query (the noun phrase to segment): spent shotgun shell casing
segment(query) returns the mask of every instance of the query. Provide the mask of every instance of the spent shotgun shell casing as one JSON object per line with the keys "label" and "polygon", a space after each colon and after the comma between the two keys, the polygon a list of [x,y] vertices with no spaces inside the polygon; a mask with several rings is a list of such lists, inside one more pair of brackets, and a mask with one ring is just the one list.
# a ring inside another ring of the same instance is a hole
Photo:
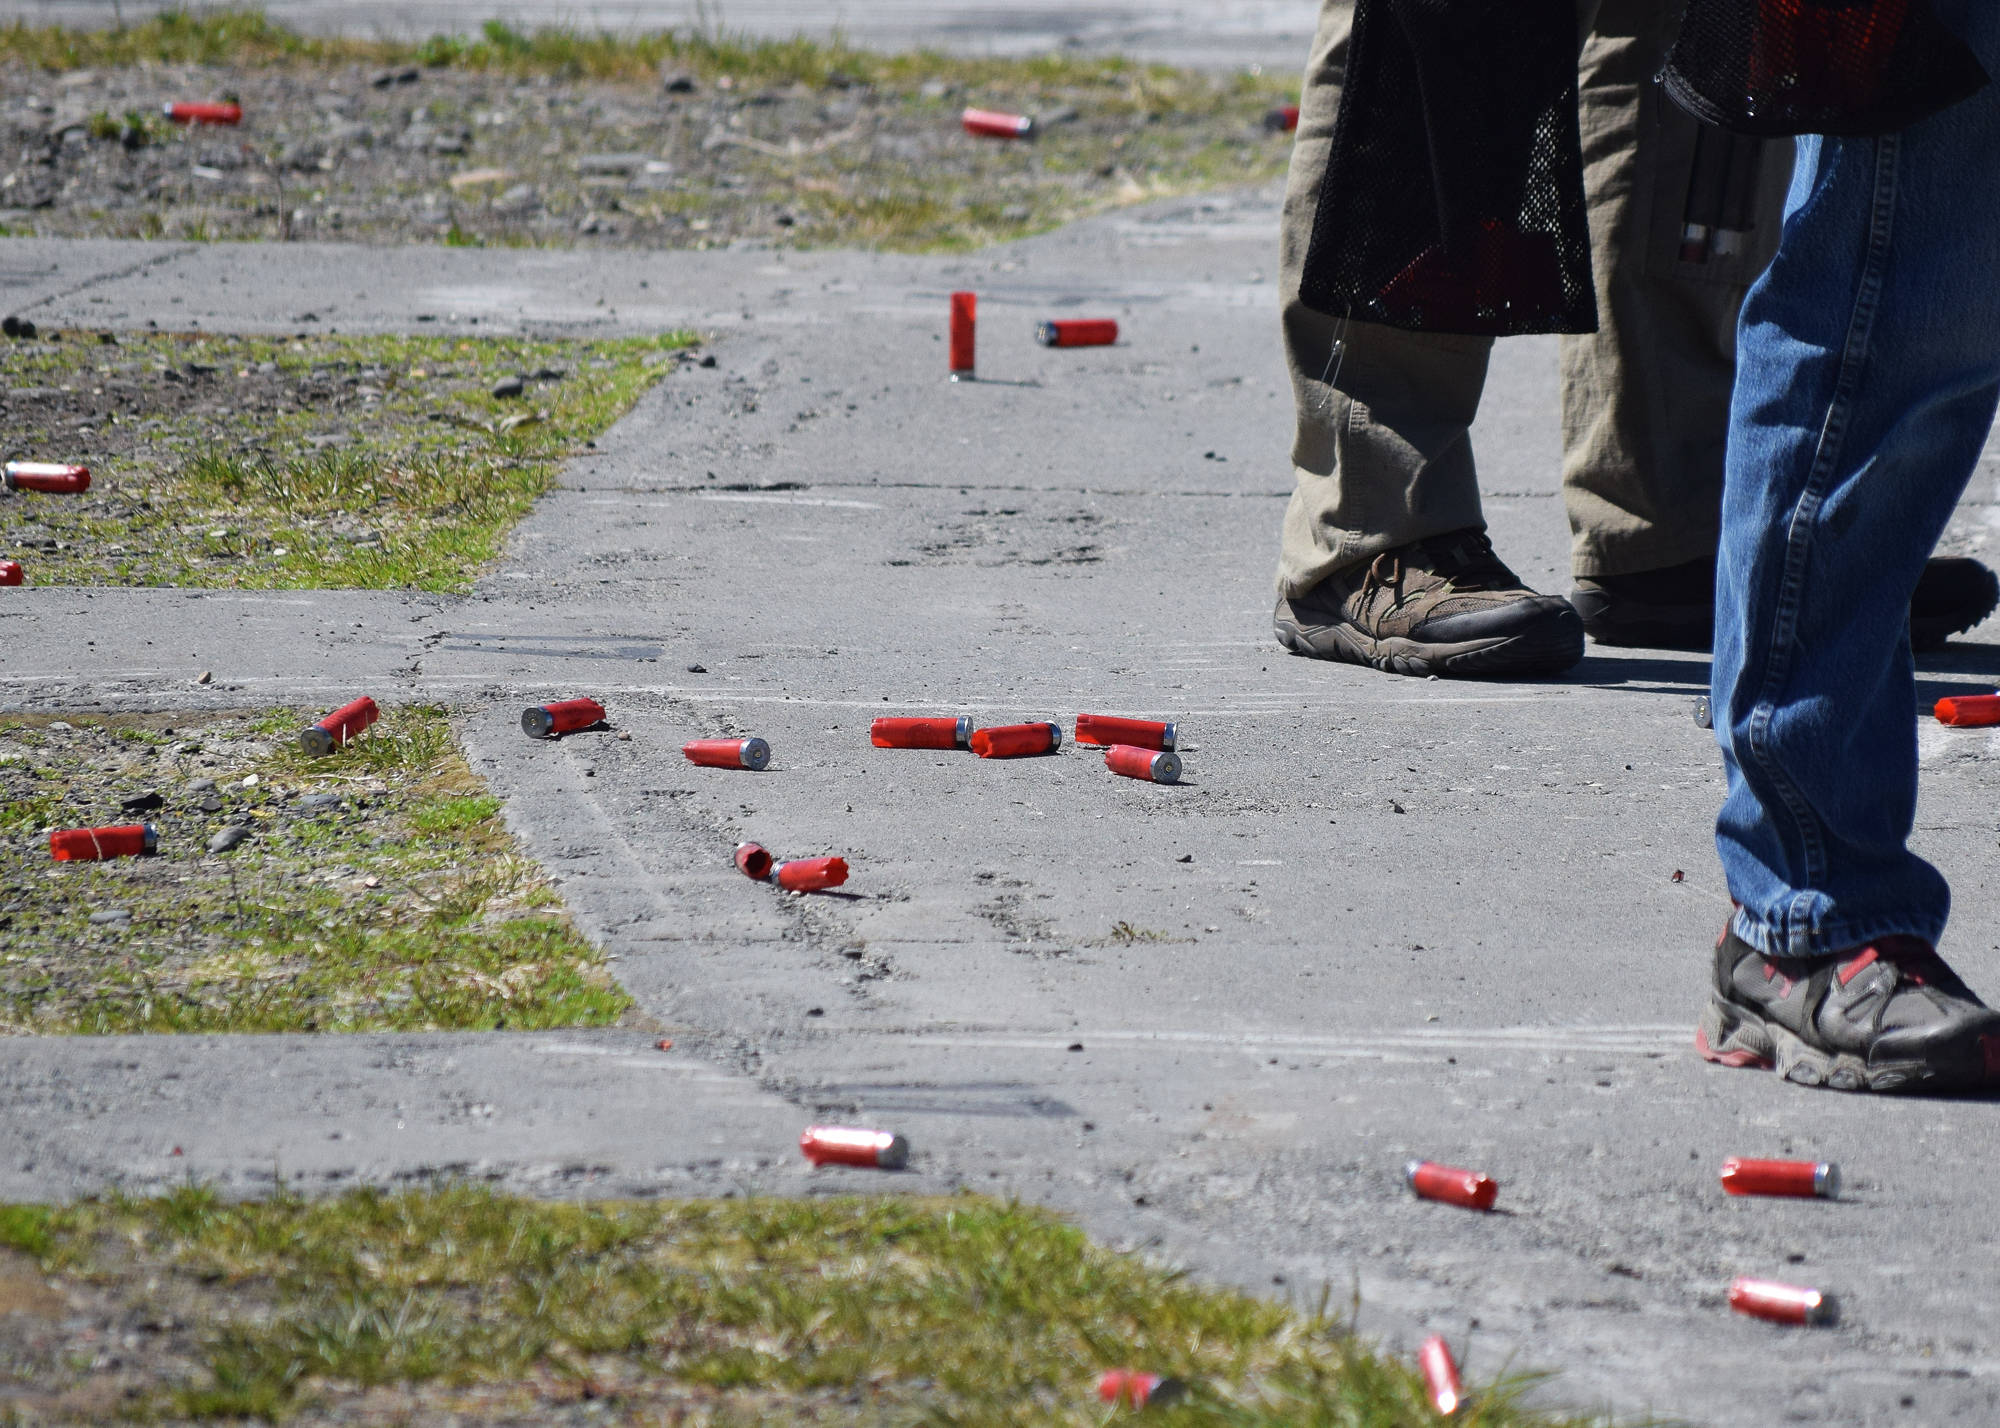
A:
{"label": "spent shotgun shell casing", "polygon": [[976,334],[977,294],[969,291],[952,292],[950,299],[949,342],[950,378],[954,381],[970,381],[976,378]]}
{"label": "spent shotgun shell casing", "polygon": [[594,699],[580,698],[528,708],[521,716],[521,725],[525,733],[534,738],[559,737],[603,722],[606,716],[605,708]]}
{"label": "spent shotgun shell casing", "polygon": [[1184,1396],[1186,1391],[1185,1382],[1171,1377],[1130,1369],[1111,1369],[1101,1374],[1097,1386],[1098,1397],[1104,1403],[1139,1409],[1152,1404],[1166,1404]]}
{"label": "spent shotgun shell casing", "polygon": [[797,892],[809,892],[826,890],[845,884],[849,875],[848,865],[842,857],[832,856],[785,862],[777,867],[774,879],[783,890]]}
{"label": "spent shotgun shell casing", "polygon": [[768,743],[758,736],[742,739],[707,739],[691,741],[684,745],[682,751],[689,761],[701,766],[721,768],[737,768],[760,772],[768,766],[771,754]]}
{"label": "spent shotgun shell casing", "polygon": [[1035,120],[1030,116],[967,107],[961,114],[961,123],[966,132],[978,136],[1015,140],[1033,138],[1036,132]]}
{"label": "spent shotgun shell casing", "polygon": [[1413,1192],[1420,1197],[1483,1211],[1491,1211],[1497,1197],[1498,1183],[1479,1172],[1425,1161],[1411,1161],[1406,1167],[1406,1177]]}
{"label": "spent shotgun shell casing", "polygon": [[1125,745],[1165,751],[1175,750],[1177,746],[1177,726],[1173,723],[1085,713],[1078,713],[1075,722],[1075,737],[1078,744],[1105,745]]}
{"label": "spent shotgun shell casing", "polygon": [[0,560],[0,586],[21,586],[24,582],[24,569],[17,560]]}
{"label": "spent shotgun shell casing", "polygon": [[1424,1379],[1427,1393],[1436,1411],[1442,1416],[1452,1416],[1465,1400],[1458,1368],[1443,1337],[1434,1335],[1427,1338],[1420,1347],[1418,1358],[1420,1371]]}
{"label": "spent shotgun shell casing", "polygon": [[1267,111],[1263,121],[1265,129],[1272,133],[1291,133],[1297,130],[1300,117],[1300,110],[1298,105],[1281,105]]}
{"label": "spent shotgun shell casing", "polygon": [[1940,723],[1957,727],[1986,727],[2000,724],[2000,694],[1954,696],[1938,699],[1934,709],[1935,718]]}
{"label": "spent shotgun shell casing", "polygon": [[833,1164],[894,1170],[905,1168],[908,1160],[908,1144],[901,1134],[863,1128],[811,1126],[800,1137],[800,1149],[815,1166]]}
{"label": "spent shotgun shell casing", "polygon": [[88,467],[71,463],[24,461],[8,461],[4,468],[5,484],[10,491],[33,491],[48,494],[77,494],[88,490],[91,483],[91,473]]}
{"label": "spent shotgun shell casing", "polygon": [[1118,341],[1119,331],[1118,322],[1110,319],[1064,319],[1039,321],[1034,335],[1040,344],[1052,348],[1065,348],[1113,345]]}
{"label": "spent shotgun shell casing", "polygon": [[768,878],[774,865],[773,855],[760,845],[752,842],[738,844],[734,852],[734,861],[739,870],[752,879],[761,881]]}
{"label": "spent shotgun shell casing", "polygon": [[887,717],[874,720],[870,731],[872,745],[882,748],[949,750],[969,748],[973,725],[970,716],[955,717]]}
{"label": "spent shotgun shell casing", "polygon": [[50,830],[50,848],[52,859],[59,861],[97,861],[126,856],[136,856],[154,852],[157,847],[157,830],[150,824]]}
{"label": "spent shotgun shell casing", "polygon": [[1722,1186],[1731,1195],[1742,1195],[1837,1199],[1840,1191],[1840,1171],[1836,1164],[1824,1162],[1777,1160],[1730,1157],[1724,1161],[1720,1174]]}
{"label": "spent shotgun shell casing", "polygon": [[209,125],[232,126],[240,124],[242,117],[241,105],[231,102],[203,102],[183,101],[163,104],[163,112],[172,122],[187,125]]}
{"label": "spent shotgun shell casing", "polygon": [[1730,1305],[1737,1312],[1776,1323],[1799,1326],[1814,1326],[1830,1324],[1837,1318],[1837,1306],[1833,1298],[1816,1289],[1745,1277],[1740,1277],[1731,1284],[1728,1295]]}
{"label": "spent shotgun shell casing", "polygon": [[1051,722],[1038,722],[1027,724],[984,728],[973,731],[970,737],[970,749],[983,758],[1007,758],[1039,755],[1054,752],[1061,745],[1062,733],[1059,725]]}
{"label": "spent shotgun shell casing", "polygon": [[380,717],[379,708],[371,697],[363,696],[333,711],[300,733],[300,744],[305,753],[312,757],[326,757],[350,742]]}
{"label": "spent shotgun shell casing", "polygon": [[1113,745],[1105,749],[1105,765],[1111,772],[1125,777],[1163,784],[1179,783],[1182,772],[1181,760],[1176,753],[1126,745]]}

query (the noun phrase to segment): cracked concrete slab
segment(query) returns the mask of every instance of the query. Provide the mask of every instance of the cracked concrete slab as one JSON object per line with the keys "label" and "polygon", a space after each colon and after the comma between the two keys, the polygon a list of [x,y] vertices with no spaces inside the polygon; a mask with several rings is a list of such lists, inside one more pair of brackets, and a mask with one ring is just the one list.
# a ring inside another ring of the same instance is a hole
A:
{"label": "cracked concrete slab", "polygon": [[[460,319],[563,330],[598,283],[629,280],[616,322],[679,324],[718,311],[717,368],[676,372],[565,473],[472,595],[12,590],[0,616],[0,699],[32,708],[436,698],[464,707],[467,752],[633,996],[714,1083],[605,1069],[606,1089],[517,1038],[418,1039],[413,1070],[388,1066],[374,1041],[205,1045],[217,1105],[254,1126],[301,1105],[301,1124],[263,1132],[304,1175],[398,1178],[439,1160],[551,1193],[672,1192],[672,1185],[809,1189],[790,1142],[811,1117],[890,1122],[919,1148],[910,1187],[976,1186],[1060,1206],[1103,1235],[1278,1294],[1361,1286],[1365,1324],[1406,1345],[1421,1328],[1470,1337],[1472,1371],[1550,1365],[1558,1399],[1728,1423],[1991,1422],[2000,1388],[1983,1240],[2000,1109],[1988,1101],[1847,1099],[1702,1065],[1687,1048],[1710,942],[1728,907],[1708,831],[1721,785],[1712,742],[1689,716],[1708,669],[1699,656],[1596,651],[1569,677],[1522,685],[1413,681],[1289,658],[1269,640],[1270,565],[1288,477],[1289,399],[1275,347],[1272,193],[1160,205],[982,255],[927,259],[752,253],[669,255],[598,273],[599,255],[378,254],[352,325],[412,323],[411,291],[464,293]],[[12,1065],[10,1194],[160,1181],[152,1046],[34,1042]],[[1503,344],[1476,437],[1496,544],[1533,584],[1566,586],[1551,343]],[[1088,750],[1012,762],[871,748],[864,727],[876,713],[967,712],[992,723],[1096,709],[1179,719],[1189,780],[1164,788],[1112,778]],[[1988,733],[1926,729],[1920,847],[1952,876],[1960,911],[1947,951],[1977,987],[2000,983],[1990,812],[2000,781]],[[259,249],[242,268],[176,257],[172,285],[109,279],[130,325],[190,312],[219,327],[300,286],[327,250]],[[1838,1204],[1729,1201],[1714,1176],[1727,1154],[1789,1154],[1841,1161],[1852,1191]],[[1804,1338],[1733,1317],[1721,1296],[1737,1272],[1810,1281],[1844,1296],[1844,1325]],[[746,836],[789,856],[843,853],[855,876],[836,896],[789,897],[741,878],[727,855]],[[1480,1217],[1412,1200],[1398,1178],[1412,1155],[1475,1164],[1502,1180],[1502,1214]],[[617,730],[530,743],[515,722],[521,705],[559,693],[602,697]],[[942,381],[943,293],[982,292],[981,383]],[[1057,302],[1122,318],[1120,347],[1053,354],[1028,329]],[[762,775],[693,768],[676,751],[691,735],[761,733],[776,755]],[[1925,694],[1994,684],[1992,625],[1923,664]],[[1996,467],[1990,452],[1947,541],[1975,554],[1992,538]],[[262,1151],[249,1135],[205,1151],[216,1174],[253,1189]],[[401,1103],[438,1130],[435,1156],[401,1153],[387,1117]],[[642,1036],[600,1033],[606,1068],[649,1058]],[[563,1103],[604,1108],[552,1141],[541,1129]],[[735,1128],[727,1171],[704,1168],[713,1124]],[[497,1108],[490,1124],[459,1124],[475,1095]],[[603,1166],[600,1182],[561,1178],[563,1164]],[[97,1122],[67,1110],[89,1082]],[[262,1048],[298,1073],[271,1083]],[[122,1055],[140,1071],[91,1075]]]}

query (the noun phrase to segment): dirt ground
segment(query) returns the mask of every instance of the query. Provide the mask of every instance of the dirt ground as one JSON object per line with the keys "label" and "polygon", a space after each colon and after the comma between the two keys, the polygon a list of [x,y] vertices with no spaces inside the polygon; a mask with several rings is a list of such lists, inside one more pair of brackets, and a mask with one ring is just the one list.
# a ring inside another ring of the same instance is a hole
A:
{"label": "dirt ground", "polygon": [[[1212,183],[1255,181],[1282,172],[1290,144],[1264,130],[1262,117],[1285,93],[1275,81],[1139,73],[1094,77],[1079,62],[1045,80],[986,87],[912,72],[873,84],[833,70],[816,83],[672,72],[648,84],[432,67],[153,65],[52,73],[15,60],[0,63],[0,222],[11,233],[64,236],[353,239],[366,241],[698,247],[747,239],[783,244],[862,243],[914,248],[978,243],[1046,227],[1095,209]],[[1039,116],[1043,135],[1032,144],[971,137],[957,120],[968,104]],[[240,97],[242,127],[177,128],[160,117],[166,102]]]}

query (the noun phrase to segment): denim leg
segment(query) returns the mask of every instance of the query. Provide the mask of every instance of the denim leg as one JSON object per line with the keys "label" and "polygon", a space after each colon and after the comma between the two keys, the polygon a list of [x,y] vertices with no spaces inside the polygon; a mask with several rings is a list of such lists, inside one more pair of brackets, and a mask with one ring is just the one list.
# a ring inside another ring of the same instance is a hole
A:
{"label": "denim leg", "polygon": [[[1908,849],[1917,789],[1914,674],[1907,632],[1908,600],[1975,466],[2000,400],[2000,85],[1955,108],[1889,138],[1803,140],[1777,260],[1745,299],[1725,473],[1713,672],[1715,726],[1728,780],[1716,841],[1738,910],[1735,931],[1767,954],[1818,956],[1893,933],[1937,941],[1949,912],[1949,890],[1938,871]],[[2000,75],[2000,6],[1989,0],[1940,0],[1940,15]]]}

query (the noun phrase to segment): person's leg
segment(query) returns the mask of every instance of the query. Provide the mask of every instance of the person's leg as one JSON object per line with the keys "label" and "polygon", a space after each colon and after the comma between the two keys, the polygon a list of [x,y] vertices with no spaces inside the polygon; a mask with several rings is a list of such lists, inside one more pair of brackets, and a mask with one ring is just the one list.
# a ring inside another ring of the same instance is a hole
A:
{"label": "person's leg", "polygon": [[[1907,625],[1910,595],[1980,455],[2000,396],[2000,87],[1890,138],[1803,140],[1778,258],[1750,294],[1742,317],[1724,489],[1714,668],[1714,721],[1728,779],[1716,840],[1738,910],[1718,951],[1716,994],[1700,1031],[1703,1053],[1736,1064],[1773,1061],[1795,1079],[1858,1089],[1977,1081],[2000,1065],[2000,1018],[1985,1010],[1930,951],[1945,926],[1950,896],[1942,875],[1909,848],[1917,788],[1914,680]],[[1941,14],[2000,73],[2000,9],[1983,0],[1940,0]]]}
{"label": "person's leg", "polygon": [[1582,655],[1581,623],[1561,600],[1529,592],[1487,547],[1469,433],[1483,390],[1491,339],[1411,332],[1327,317],[1298,301],[1300,278],[1338,113],[1354,0],[1325,0],[1306,75],[1281,227],[1282,326],[1295,403],[1294,492],[1284,517],[1278,573],[1277,637],[1295,652],[1411,673],[1476,674],[1534,673],[1569,667]]}

